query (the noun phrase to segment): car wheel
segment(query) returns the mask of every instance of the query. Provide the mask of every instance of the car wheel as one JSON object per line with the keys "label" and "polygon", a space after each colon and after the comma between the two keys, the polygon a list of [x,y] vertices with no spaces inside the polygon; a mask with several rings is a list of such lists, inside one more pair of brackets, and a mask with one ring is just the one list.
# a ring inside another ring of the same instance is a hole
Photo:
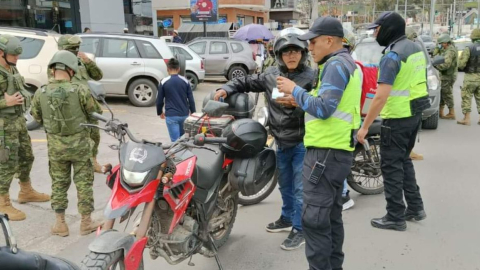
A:
{"label": "car wheel", "polygon": [[247,74],[244,68],[243,68],[239,66],[233,66],[235,67],[231,67],[228,74],[228,79],[231,80],[236,78],[245,77]]}
{"label": "car wheel", "polygon": [[191,86],[192,91],[196,91],[195,90],[197,87],[199,82],[197,77],[194,73],[190,72],[186,72],[186,77],[189,82]]}
{"label": "car wheel", "polygon": [[151,80],[147,79],[137,79],[131,83],[128,89],[128,95],[130,100],[134,106],[141,107],[146,107],[153,106],[156,102],[157,91],[157,87]]}
{"label": "car wheel", "polygon": [[437,129],[438,125],[439,117],[439,112],[437,111],[436,113],[432,115],[428,118],[424,120],[423,120],[422,124],[422,128],[427,129]]}

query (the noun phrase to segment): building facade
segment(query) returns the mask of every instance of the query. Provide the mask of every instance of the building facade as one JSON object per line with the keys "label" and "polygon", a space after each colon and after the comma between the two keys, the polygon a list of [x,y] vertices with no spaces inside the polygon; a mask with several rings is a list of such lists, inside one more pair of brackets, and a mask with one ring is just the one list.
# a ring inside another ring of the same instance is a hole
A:
{"label": "building facade", "polygon": [[[218,22],[223,23],[235,23],[240,27],[244,25],[254,23],[263,24],[269,21],[270,0],[218,0]],[[182,23],[190,23],[191,10],[190,6],[193,0],[177,0],[173,1],[157,0],[152,0],[152,8],[154,16],[154,23],[152,23],[158,27],[154,27],[155,35],[171,35],[174,29],[178,29]]]}
{"label": "building facade", "polygon": [[299,0],[271,0],[270,19],[279,23],[280,25],[285,24],[291,24],[301,19],[301,12],[299,9]]}

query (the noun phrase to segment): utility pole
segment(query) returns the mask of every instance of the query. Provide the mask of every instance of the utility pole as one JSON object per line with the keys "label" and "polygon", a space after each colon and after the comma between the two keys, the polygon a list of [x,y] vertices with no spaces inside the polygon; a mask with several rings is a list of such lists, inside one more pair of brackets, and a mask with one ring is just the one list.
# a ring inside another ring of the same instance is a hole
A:
{"label": "utility pole", "polygon": [[433,0],[431,1],[430,16],[430,35],[433,36],[433,28],[435,12],[435,0]]}
{"label": "utility pole", "polygon": [[373,13],[372,16],[373,14],[372,18],[373,16],[372,22],[376,19],[375,14],[376,6],[376,2],[373,0],[374,1],[373,8]]}
{"label": "utility pole", "polygon": [[341,0],[341,22],[343,22],[344,8],[344,2],[345,1]]}
{"label": "utility pole", "polygon": [[479,16],[480,10],[480,0],[478,0],[477,11],[477,28],[480,28],[480,20]]}
{"label": "utility pole", "polygon": [[399,0],[397,0],[395,8],[395,12],[399,13],[398,12],[399,4]]}
{"label": "utility pole", "polygon": [[404,15],[404,19],[407,20],[407,1],[409,0],[405,0],[405,4]]}
{"label": "utility pole", "polygon": [[421,33],[423,34],[423,30],[425,19],[425,0],[423,0],[422,15],[421,29]]}
{"label": "utility pole", "polygon": [[[456,13],[456,0],[454,0],[453,7],[453,16],[452,21],[454,25],[456,22],[456,16],[457,18]],[[453,24],[452,26],[452,33],[454,33]]]}

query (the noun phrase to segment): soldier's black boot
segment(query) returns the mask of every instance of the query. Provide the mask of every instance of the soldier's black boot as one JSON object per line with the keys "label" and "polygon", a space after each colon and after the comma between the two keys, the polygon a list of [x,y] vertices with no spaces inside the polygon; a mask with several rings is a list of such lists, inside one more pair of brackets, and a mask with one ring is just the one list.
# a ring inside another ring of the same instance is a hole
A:
{"label": "soldier's black boot", "polygon": [[404,221],[392,221],[390,220],[385,216],[381,218],[376,218],[371,220],[371,225],[376,228],[383,229],[387,229],[401,231],[405,231],[407,227],[406,222]]}

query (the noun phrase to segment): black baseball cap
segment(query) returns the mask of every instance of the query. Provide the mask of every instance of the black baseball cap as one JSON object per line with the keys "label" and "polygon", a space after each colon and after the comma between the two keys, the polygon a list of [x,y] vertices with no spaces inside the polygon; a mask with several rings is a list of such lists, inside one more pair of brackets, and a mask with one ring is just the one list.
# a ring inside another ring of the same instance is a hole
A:
{"label": "black baseball cap", "polygon": [[382,25],[385,21],[387,17],[394,13],[395,12],[388,11],[387,12],[383,12],[374,22],[375,23],[370,24],[367,28],[368,30],[373,29],[377,28],[377,27]]}
{"label": "black baseball cap", "polygon": [[334,36],[343,38],[344,34],[343,27],[340,21],[335,18],[331,17],[318,17],[314,22],[312,26],[307,33],[298,37],[298,39],[305,41],[310,40],[319,36],[325,35],[328,36]]}

